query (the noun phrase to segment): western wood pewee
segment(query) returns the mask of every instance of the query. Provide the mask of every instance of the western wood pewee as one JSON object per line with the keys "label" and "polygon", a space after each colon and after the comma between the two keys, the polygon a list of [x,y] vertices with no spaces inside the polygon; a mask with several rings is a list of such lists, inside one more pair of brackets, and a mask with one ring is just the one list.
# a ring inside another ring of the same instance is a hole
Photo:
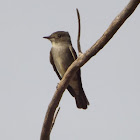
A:
{"label": "western wood pewee", "polygon": [[[54,70],[59,78],[61,80],[69,66],[77,59],[77,56],[75,51],[73,47],[72,46],[70,36],[68,32],[60,31],[59,31],[49,35],[51,36],[43,37],[51,41],[52,45],[52,47],[50,53],[50,61],[52,65]],[[86,109],[89,104],[89,103],[82,87],[81,76],[81,72],[82,71],[78,70],[71,80],[67,88],[69,92],[70,92],[73,97],[75,97],[77,107],[79,108]]]}

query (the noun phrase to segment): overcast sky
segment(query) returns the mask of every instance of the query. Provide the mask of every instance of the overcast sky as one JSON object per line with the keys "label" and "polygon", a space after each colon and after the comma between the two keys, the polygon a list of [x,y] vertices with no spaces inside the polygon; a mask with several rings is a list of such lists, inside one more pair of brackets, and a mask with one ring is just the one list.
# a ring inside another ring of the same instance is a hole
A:
{"label": "overcast sky", "polygon": [[[39,140],[45,113],[55,91],[57,84],[59,81],[49,61],[49,55],[51,47],[51,43],[47,40],[41,38],[56,31],[67,31],[70,33],[73,45],[76,51],[77,29],[77,21],[76,8],[80,10],[82,28],[81,33],[81,43],[82,51],[84,52],[95,43],[107,28],[112,21],[127,4],[130,0],[114,0],[98,1],[88,0],[84,1],[78,0],[72,0],[68,1],[64,0],[5,0],[0,2],[0,90],[0,140]],[[123,25],[106,46],[84,66],[82,68],[82,77],[83,87],[90,103],[90,105],[87,110],[77,110],[74,98],[66,91],[65,91],[60,104],[61,109],[59,113],[54,127],[51,134],[51,140],[133,140],[140,140],[140,54],[140,6],[135,11]]]}

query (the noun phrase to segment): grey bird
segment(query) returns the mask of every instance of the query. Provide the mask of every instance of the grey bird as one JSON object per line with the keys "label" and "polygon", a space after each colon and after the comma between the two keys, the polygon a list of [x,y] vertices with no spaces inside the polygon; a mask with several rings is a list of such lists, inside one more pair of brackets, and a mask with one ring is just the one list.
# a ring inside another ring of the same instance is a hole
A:
{"label": "grey bird", "polygon": [[[51,41],[52,45],[52,47],[50,53],[50,63],[52,64],[53,68],[60,80],[61,80],[68,68],[77,58],[76,52],[72,46],[71,40],[70,36],[68,32],[61,31],[55,32],[49,36],[42,37]],[[81,77],[81,72],[82,71],[78,70],[71,80],[67,88],[70,93],[74,98],[75,96],[76,104],[78,108],[87,109],[87,105],[89,105],[88,99],[87,98],[85,94],[82,86]]]}

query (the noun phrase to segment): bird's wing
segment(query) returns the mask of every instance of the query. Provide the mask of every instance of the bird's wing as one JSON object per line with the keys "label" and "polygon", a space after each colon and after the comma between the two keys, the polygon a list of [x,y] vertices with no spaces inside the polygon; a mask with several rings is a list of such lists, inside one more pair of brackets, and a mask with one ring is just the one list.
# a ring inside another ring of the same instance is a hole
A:
{"label": "bird's wing", "polygon": [[[69,47],[69,48],[71,52],[74,59],[75,61],[77,59],[77,55],[73,47],[72,46],[71,44]],[[81,77],[81,73],[80,69],[77,71],[78,75],[78,76],[80,79],[81,81],[80,75]]]}
{"label": "bird's wing", "polygon": [[53,60],[52,53],[50,50],[50,63],[52,64],[53,68],[57,75],[60,80],[62,79],[58,71],[57,70]]}
{"label": "bird's wing", "polygon": [[69,48],[71,52],[74,59],[75,61],[77,59],[77,55],[73,47],[72,46],[71,44],[69,47]]}
{"label": "bird's wing", "polygon": [[[52,64],[53,68],[57,75],[60,80],[62,79],[62,78],[57,70],[53,60],[52,53],[50,50],[50,63]],[[67,90],[68,88],[68,90],[74,98],[75,94],[75,93],[71,86],[68,85]]]}
{"label": "bird's wing", "polygon": [[[83,87],[82,86],[81,77],[81,70],[80,69],[76,72],[77,74],[79,84],[79,88]],[[73,47],[72,46],[71,44],[69,47],[69,48],[71,52],[74,59],[75,61],[77,59],[77,55]]]}

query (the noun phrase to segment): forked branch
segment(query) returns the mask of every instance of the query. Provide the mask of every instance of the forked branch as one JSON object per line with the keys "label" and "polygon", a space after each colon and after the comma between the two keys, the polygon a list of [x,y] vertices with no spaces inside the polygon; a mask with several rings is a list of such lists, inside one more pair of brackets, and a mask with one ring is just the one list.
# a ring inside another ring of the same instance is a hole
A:
{"label": "forked branch", "polygon": [[57,108],[61,99],[63,93],[65,89],[66,89],[73,74],[83,66],[88,60],[99,52],[107,43],[113,36],[121,26],[126,20],[134,11],[138,5],[140,1],[140,0],[130,0],[130,1],[126,7],[122,11],[113,21],[109,27],[102,36],[94,45],[83,54],[78,57],[72,64],[68,69],[65,74],[64,76],[58,85],[57,89],[52,99],[52,100],[49,105],[48,108],[45,118],[44,123],[42,129],[40,140],[49,140],[52,126],[54,116],[56,108]]}

